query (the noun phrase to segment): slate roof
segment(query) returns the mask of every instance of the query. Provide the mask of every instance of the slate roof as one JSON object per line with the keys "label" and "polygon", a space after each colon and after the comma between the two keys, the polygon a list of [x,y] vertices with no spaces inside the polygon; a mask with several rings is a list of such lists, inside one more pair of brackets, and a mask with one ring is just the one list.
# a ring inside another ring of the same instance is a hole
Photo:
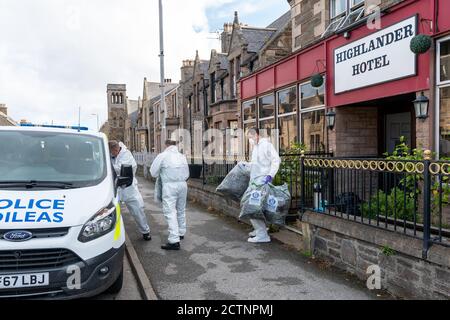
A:
{"label": "slate roof", "polygon": [[208,73],[209,67],[209,61],[201,61],[199,65],[199,70],[201,74],[204,74],[204,79],[209,79],[209,71]]}
{"label": "slate roof", "polygon": [[248,44],[247,50],[250,52],[258,52],[264,45],[273,35],[276,31],[271,29],[251,28],[253,27],[242,26],[242,34],[246,43]]}
{"label": "slate roof", "polygon": [[[165,86],[165,92],[166,96],[168,94],[179,86],[177,83],[167,83]],[[158,95],[153,97],[150,102],[151,106],[152,105],[158,101],[160,100],[161,94],[158,94]],[[160,91],[158,92],[160,93]]]}
{"label": "slate roof", "polygon": [[229,61],[227,57],[227,54],[220,53],[219,52],[217,56],[220,63],[220,69],[224,70],[228,70],[229,66]]}
{"label": "slate roof", "polygon": [[269,25],[266,27],[272,29],[276,29],[278,30],[284,28],[285,25],[291,21],[291,11],[288,11],[280,17]]}
{"label": "slate roof", "polygon": [[135,111],[129,114],[129,118],[131,122],[131,127],[135,127],[137,126],[138,116],[138,110]]}
{"label": "slate roof", "polygon": [[158,95],[160,95],[160,83],[147,81],[146,85],[147,95],[148,99],[152,99],[154,97]]}
{"label": "slate roof", "polygon": [[128,113],[129,115],[138,110],[139,102],[138,100],[132,100],[128,99],[127,101],[127,105]]}
{"label": "slate roof", "polygon": [[291,20],[291,15],[290,10],[276,20],[270,24],[265,28],[258,28],[246,26],[242,26],[242,33],[246,43],[248,43],[248,48],[246,49],[250,52],[258,53],[269,41],[277,36],[284,31],[285,28]]}

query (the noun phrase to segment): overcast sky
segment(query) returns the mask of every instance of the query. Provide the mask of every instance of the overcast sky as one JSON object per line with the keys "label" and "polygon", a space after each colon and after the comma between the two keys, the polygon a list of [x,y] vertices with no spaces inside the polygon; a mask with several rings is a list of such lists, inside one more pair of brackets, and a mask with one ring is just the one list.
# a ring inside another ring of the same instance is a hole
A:
{"label": "overcast sky", "polygon": [[[15,120],[26,119],[35,123],[76,124],[78,120],[78,105],[82,108],[82,124],[96,129],[96,118],[90,114],[99,114],[101,123],[107,118],[106,100],[106,83],[126,83],[130,100],[142,95],[142,84],[144,76],[153,81],[159,81],[159,63],[158,0],[0,0],[0,103],[8,104],[8,112]],[[241,22],[256,26],[265,26],[290,9],[287,0],[164,0],[164,16],[166,56],[166,77],[178,81],[182,59],[194,58],[197,48],[202,59],[209,59],[210,48],[219,48],[219,42],[214,33],[223,27],[223,23],[232,22],[234,11],[239,12]]]}

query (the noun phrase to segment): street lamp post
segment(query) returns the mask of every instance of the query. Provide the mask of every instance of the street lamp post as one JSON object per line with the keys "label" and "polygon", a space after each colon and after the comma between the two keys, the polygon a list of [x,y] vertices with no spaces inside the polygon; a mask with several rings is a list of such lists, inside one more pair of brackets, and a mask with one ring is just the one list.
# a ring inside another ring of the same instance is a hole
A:
{"label": "street lamp post", "polygon": [[159,0],[159,21],[160,43],[160,73],[161,81],[160,85],[161,89],[161,101],[160,106],[163,113],[162,125],[161,142],[161,147],[166,139],[166,118],[167,116],[165,98],[165,86],[164,63],[164,39],[163,34],[164,36],[163,27],[163,9],[162,0]]}

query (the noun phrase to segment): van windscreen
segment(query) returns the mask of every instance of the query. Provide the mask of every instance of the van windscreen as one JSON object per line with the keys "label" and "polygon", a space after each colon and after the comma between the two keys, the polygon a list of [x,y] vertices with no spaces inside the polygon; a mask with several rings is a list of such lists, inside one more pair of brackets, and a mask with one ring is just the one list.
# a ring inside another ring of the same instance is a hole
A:
{"label": "van windscreen", "polygon": [[50,183],[63,183],[75,188],[91,186],[98,184],[106,177],[106,157],[104,150],[103,140],[93,136],[75,134],[44,132],[0,131],[0,184],[16,182],[44,181]]}

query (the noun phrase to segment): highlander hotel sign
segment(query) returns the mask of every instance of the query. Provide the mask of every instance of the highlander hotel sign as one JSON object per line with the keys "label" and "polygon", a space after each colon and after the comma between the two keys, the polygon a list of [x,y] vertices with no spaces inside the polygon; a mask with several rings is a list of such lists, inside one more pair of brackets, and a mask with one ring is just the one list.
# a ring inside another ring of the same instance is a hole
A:
{"label": "highlander hotel sign", "polygon": [[335,94],[401,78],[416,75],[416,57],[409,47],[411,39],[416,35],[417,25],[417,20],[415,16],[396,24],[342,47],[335,49],[334,54],[334,74]]}

